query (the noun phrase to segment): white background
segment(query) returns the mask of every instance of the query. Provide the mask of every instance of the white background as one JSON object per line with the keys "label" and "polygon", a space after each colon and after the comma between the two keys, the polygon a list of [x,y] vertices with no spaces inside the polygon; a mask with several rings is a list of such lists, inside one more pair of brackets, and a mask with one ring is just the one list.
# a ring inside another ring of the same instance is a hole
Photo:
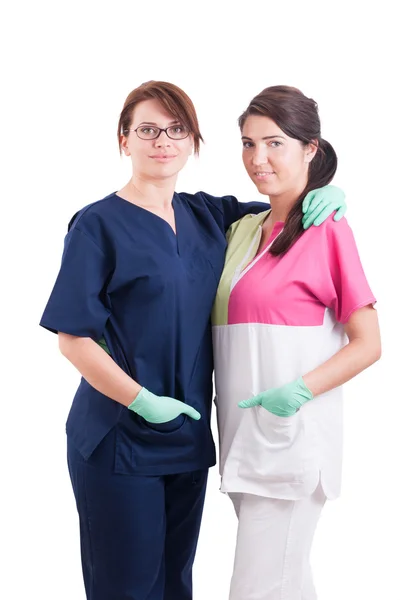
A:
{"label": "white background", "polygon": [[[217,195],[232,193],[244,201],[258,198],[244,171],[236,119],[252,97],[268,85],[285,84],[296,86],[319,103],[323,136],[335,146],[340,164],[334,183],[346,190],[349,222],[353,227],[367,276],[378,301],[384,354],[380,362],[346,386],[344,485],[342,498],[326,505],[317,531],[312,558],[319,600],[409,599],[409,463],[410,453],[408,279],[409,170],[408,35],[403,2],[244,2],[87,2],[15,2],[3,10],[0,36],[2,47],[1,140],[2,146],[1,259],[2,313],[1,521],[2,570],[0,596],[5,599],[83,600],[77,516],[65,462],[65,421],[79,376],[57,350],[57,339],[37,325],[57,273],[67,224],[75,210],[123,186],[131,172],[127,159],[119,157],[116,142],[117,119],[127,93],[148,79],[165,79],[182,87],[195,101],[205,142],[199,161],[193,159],[181,176],[178,189],[193,192],[202,189]],[[216,468],[211,473],[194,575],[195,600],[227,600],[235,537],[235,520],[229,500],[220,494]]]}

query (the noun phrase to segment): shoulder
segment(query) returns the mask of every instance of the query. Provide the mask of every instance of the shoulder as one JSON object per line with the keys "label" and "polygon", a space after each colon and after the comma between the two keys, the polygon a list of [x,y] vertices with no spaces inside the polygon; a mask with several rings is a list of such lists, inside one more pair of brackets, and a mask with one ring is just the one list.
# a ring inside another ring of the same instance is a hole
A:
{"label": "shoulder", "polygon": [[71,242],[79,235],[86,238],[92,243],[96,245],[106,256],[111,255],[117,243],[118,235],[118,214],[121,204],[118,203],[118,198],[115,194],[111,194],[102,199],[85,206],[73,215],[68,224],[67,243]]}
{"label": "shoulder", "polygon": [[115,202],[115,194],[113,193],[104,198],[89,204],[77,211],[71,218],[68,224],[68,232],[73,228],[81,230],[85,233],[91,232],[95,226],[104,224],[105,220],[108,223],[113,211],[113,205]]}
{"label": "shoulder", "polygon": [[218,196],[214,196],[206,192],[202,191],[198,191],[197,193],[191,194],[184,192],[178,193],[178,197],[179,196],[192,205],[201,205],[206,207],[211,210],[215,209],[222,213],[224,212],[224,205],[232,203],[233,204],[238,203],[237,198],[231,195]]}
{"label": "shoulder", "polygon": [[344,217],[338,221],[334,221],[332,214],[322,225],[325,225],[326,238],[330,244],[345,245],[351,244],[354,240],[353,232],[346,218]]}
{"label": "shoulder", "polygon": [[185,192],[180,192],[177,194],[182,200],[191,205],[196,206],[207,206],[211,205],[214,206],[222,211],[222,207],[217,205],[221,203],[221,198],[213,196],[203,191],[199,191],[193,194]]}
{"label": "shoulder", "polygon": [[328,241],[339,240],[343,241],[344,239],[352,237],[352,230],[347,220],[344,216],[338,222],[333,219],[335,213],[332,213],[321,225],[317,226],[313,225],[303,233],[309,237],[309,238],[319,240],[319,239]]}
{"label": "shoulder", "polygon": [[313,226],[304,233],[301,239],[305,238],[304,247],[307,252],[317,260],[317,264],[327,264],[334,268],[339,269],[341,264],[345,264],[357,255],[357,244],[352,230],[348,222],[344,216],[340,221],[333,221],[333,214],[326,221],[319,226]]}
{"label": "shoulder", "polygon": [[229,229],[227,235],[228,240],[232,242],[234,236],[244,237],[248,235],[255,235],[259,227],[260,227],[270,211],[270,209],[265,211],[258,214],[248,214],[243,217],[232,224]]}
{"label": "shoulder", "polygon": [[270,211],[270,209],[264,211],[257,214],[252,214],[254,213],[247,214],[240,219],[231,225],[236,229],[240,228],[247,229],[257,227],[262,224],[265,219]]}

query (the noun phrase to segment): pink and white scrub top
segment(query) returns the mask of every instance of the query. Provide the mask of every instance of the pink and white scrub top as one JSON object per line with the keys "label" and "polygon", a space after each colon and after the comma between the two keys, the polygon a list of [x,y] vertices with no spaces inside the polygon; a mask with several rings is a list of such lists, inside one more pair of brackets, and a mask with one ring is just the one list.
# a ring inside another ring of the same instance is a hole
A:
{"label": "pink and white scrub top", "polygon": [[270,211],[255,215],[248,215],[232,225],[228,233],[228,249],[213,311],[213,334],[217,415],[219,429],[221,492],[241,492],[276,498],[295,499],[312,494],[320,480],[327,498],[336,498],[340,492],[342,457],[342,387],[316,397],[305,405],[293,416],[285,418],[276,416],[259,406],[241,410],[237,403],[270,388],[282,386],[316,368],[340,350],[347,342],[343,326],[355,310],[376,302],[365,276],[352,232],[345,218],[338,222],[329,217],[321,226],[309,228],[283,257],[273,257],[268,251],[275,238],[281,233],[284,224],[278,221],[266,246],[257,254],[264,222]]}

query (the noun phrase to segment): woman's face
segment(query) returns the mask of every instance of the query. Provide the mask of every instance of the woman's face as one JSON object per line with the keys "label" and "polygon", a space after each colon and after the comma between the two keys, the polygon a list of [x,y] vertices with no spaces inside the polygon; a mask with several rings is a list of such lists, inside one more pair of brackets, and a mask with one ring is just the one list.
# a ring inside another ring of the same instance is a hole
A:
{"label": "woman's face", "polygon": [[313,143],[305,146],[298,140],[291,138],[284,133],[273,120],[265,116],[251,115],[245,121],[242,132],[243,151],[242,155],[245,168],[261,194],[272,196],[279,196],[283,194],[293,193],[298,194],[304,189],[308,178],[308,167],[316,152],[316,147]]}
{"label": "woman's face", "polygon": [[147,179],[166,179],[175,177],[185,165],[193,148],[193,138],[191,134],[184,139],[171,139],[163,130],[156,139],[141,139],[134,130],[140,127],[139,135],[148,136],[156,128],[166,129],[171,126],[170,135],[180,135],[183,125],[166,111],[157,100],[147,100],[138,104],[135,108],[128,134],[121,137],[121,145],[125,154],[131,157],[134,174]]}

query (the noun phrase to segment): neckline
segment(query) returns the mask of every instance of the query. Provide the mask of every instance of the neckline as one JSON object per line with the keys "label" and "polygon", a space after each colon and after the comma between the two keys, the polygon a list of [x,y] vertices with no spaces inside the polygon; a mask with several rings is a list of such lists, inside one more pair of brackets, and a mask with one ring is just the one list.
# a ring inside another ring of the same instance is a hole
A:
{"label": "neckline", "polygon": [[[254,259],[258,257],[260,254],[264,253],[266,249],[270,247],[275,239],[280,233],[284,226],[284,221],[276,221],[274,224],[270,234],[265,243],[262,247],[258,248],[256,253]],[[267,215],[259,225],[259,229],[260,233],[259,244],[261,238],[263,234],[263,225],[269,216],[271,212],[269,210]]]}
{"label": "neckline", "polygon": [[134,207],[139,210],[151,215],[156,219],[158,219],[164,223],[171,231],[175,238],[178,238],[178,234],[177,213],[176,209],[177,201],[176,203],[177,198],[177,194],[174,192],[171,204],[174,211],[175,231],[173,229],[171,225],[165,219],[154,212],[120,196],[116,190],[112,195],[122,202]]}

